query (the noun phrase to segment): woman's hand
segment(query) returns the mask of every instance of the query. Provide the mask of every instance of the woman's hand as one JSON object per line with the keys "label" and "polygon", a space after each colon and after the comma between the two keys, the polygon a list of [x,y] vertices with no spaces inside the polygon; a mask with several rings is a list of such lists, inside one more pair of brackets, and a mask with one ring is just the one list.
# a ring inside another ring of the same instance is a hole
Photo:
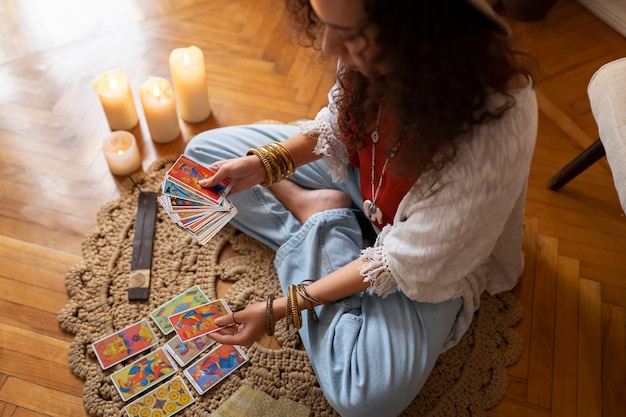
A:
{"label": "woman's hand", "polygon": [[266,330],[265,314],[266,306],[266,302],[260,302],[248,306],[243,310],[238,311],[234,313],[235,324],[233,321],[233,314],[220,317],[215,320],[215,323],[220,326],[229,326],[208,335],[215,341],[222,344],[247,346],[251,345],[258,340],[265,334]]}
{"label": "woman's hand", "polygon": [[220,183],[223,179],[228,178],[233,184],[230,194],[235,193],[249,188],[262,182],[266,179],[266,172],[260,160],[257,156],[251,155],[242,157],[214,162],[215,163],[208,167],[216,173],[213,177],[199,181],[200,185],[206,188],[210,188]]}

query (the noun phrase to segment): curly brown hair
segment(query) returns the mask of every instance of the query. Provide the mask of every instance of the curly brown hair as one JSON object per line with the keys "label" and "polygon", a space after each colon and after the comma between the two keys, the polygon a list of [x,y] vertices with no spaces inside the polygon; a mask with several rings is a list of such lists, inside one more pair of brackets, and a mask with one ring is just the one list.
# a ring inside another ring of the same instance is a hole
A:
{"label": "curly brown hair", "polygon": [[[378,29],[377,41],[381,51],[376,60],[386,62],[391,69],[387,75],[367,77],[355,71],[338,71],[338,81],[341,93],[333,98],[339,109],[339,123],[348,149],[357,150],[364,145],[363,133],[371,131],[380,101],[384,94],[386,108],[390,108],[397,123],[395,131],[403,146],[395,165],[398,174],[421,172],[433,168],[438,169],[454,156],[456,138],[476,126],[501,117],[514,103],[514,99],[507,91],[507,83],[514,75],[530,73],[520,63],[522,54],[513,50],[508,36],[502,34],[501,28],[463,0],[441,0],[431,1],[409,0],[362,0],[367,20],[364,26],[375,25]],[[312,9],[308,0],[286,0],[286,9],[298,33],[301,44],[319,49],[323,26]],[[486,104],[491,94],[502,94],[505,98],[504,104],[495,109],[487,109]],[[451,152],[435,164],[432,156],[447,145]]]}

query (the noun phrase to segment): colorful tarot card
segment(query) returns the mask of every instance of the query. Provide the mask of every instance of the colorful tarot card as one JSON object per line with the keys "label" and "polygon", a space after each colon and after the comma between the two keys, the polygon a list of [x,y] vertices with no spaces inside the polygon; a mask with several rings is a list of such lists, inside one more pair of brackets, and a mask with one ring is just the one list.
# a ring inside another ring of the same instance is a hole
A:
{"label": "colorful tarot card", "polygon": [[177,208],[177,207],[189,209],[200,209],[205,208],[206,204],[194,202],[192,201],[174,197],[172,196],[167,196],[169,201],[169,205],[173,208]]}
{"label": "colorful tarot card", "polygon": [[218,345],[185,370],[184,374],[200,395],[205,393],[227,376],[249,360],[247,356],[239,346],[233,345]]}
{"label": "colorful tarot card", "polygon": [[232,185],[228,180],[224,179],[216,186],[210,189],[202,187],[199,183],[200,180],[212,177],[216,173],[206,167],[192,160],[185,155],[181,155],[167,173],[168,176],[177,180],[195,193],[202,196],[208,200],[219,204],[229,192]]}
{"label": "colorful tarot card", "polygon": [[160,330],[165,334],[169,334],[174,330],[168,318],[172,315],[209,302],[209,299],[198,286],[193,286],[171,299],[154,310],[150,314],[150,316],[154,321]]}
{"label": "colorful tarot card", "polygon": [[209,336],[205,335],[185,342],[182,342],[178,336],[175,336],[163,346],[173,358],[177,361],[180,366],[185,366],[205,350],[216,343]]}
{"label": "colorful tarot card", "polygon": [[194,232],[197,241],[201,244],[205,244],[227,224],[237,213],[237,209],[233,206],[231,210],[227,212],[227,214],[221,216],[214,221],[204,225],[200,228]]}
{"label": "colorful tarot card", "polygon": [[169,357],[163,348],[159,348],[143,357],[136,360],[120,370],[113,373],[111,377],[114,384],[124,401],[126,401],[152,387],[163,380],[173,375],[178,369],[175,363]]}
{"label": "colorful tarot card", "polygon": [[[163,207],[170,213],[201,213],[207,210],[211,205],[207,204],[197,203],[192,201],[181,199],[166,194],[162,194],[157,198]],[[172,200],[180,201],[184,201],[189,204],[172,205]]]}
{"label": "colorful tarot card", "polygon": [[166,199],[166,203],[170,211],[177,212],[190,212],[215,211],[227,211],[228,207],[223,203],[227,200],[225,198],[219,205],[212,202],[205,201],[202,203],[175,197],[170,195],[162,194],[161,196]]}
{"label": "colorful tarot card", "polygon": [[116,332],[96,341],[92,345],[93,350],[102,368],[106,369],[148,349],[158,343],[157,337],[151,328],[146,318],[142,320]]}
{"label": "colorful tarot card", "polygon": [[208,334],[222,328],[215,324],[215,319],[221,316],[227,315],[231,313],[230,309],[227,305],[224,300],[220,299],[209,303],[195,307],[183,312],[175,314],[168,318],[175,331],[182,341],[187,341],[200,336]]}
{"label": "colorful tarot card", "polygon": [[163,194],[181,199],[203,204],[207,204],[208,201],[199,195],[184,187],[181,183],[174,179],[167,177],[166,178],[162,186],[162,190]]}
{"label": "colorful tarot card", "polygon": [[135,400],[124,408],[129,417],[170,417],[195,402],[194,397],[183,381],[182,377],[176,376],[164,384],[154,390]]}

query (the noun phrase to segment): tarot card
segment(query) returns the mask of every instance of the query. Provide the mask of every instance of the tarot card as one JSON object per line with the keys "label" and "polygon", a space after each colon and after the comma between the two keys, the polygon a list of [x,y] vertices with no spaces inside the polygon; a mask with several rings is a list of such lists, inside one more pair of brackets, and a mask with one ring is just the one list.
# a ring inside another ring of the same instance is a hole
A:
{"label": "tarot card", "polygon": [[231,210],[227,213],[221,216],[213,222],[209,224],[204,226],[200,229],[195,232],[194,236],[200,244],[205,244],[221,230],[237,213],[237,209],[233,206]]}
{"label": "tarot card", "polygon": [[168,198],[170,207],[173,209],[177,208],[192,209],[202,210],[207,204],[200,203],[178,198],[171,196],[166,196],[170,198]]}
{"label": "tarot card", "polygon": [[177,212],[222,211],[227,211],[228,207],[224,203],[227,199],[223,199],[219,204],[203,199],[199,202],[176,197],[166,194],[162,194],[161,197],[164,198],[163,205],[170,211]]}
{"label": "tarot card", "polygon": [[197,194],[186,188],[181,184],[177,181],[171,178],[166,177],[166,178],[162,186],[162,190],[163,194],[176,197],[177,198],[197,203],[203,204],[207,204],[208,201]]}
{"label": "tarot card", "polygon": [[211,333],[222,328],[215,324],[215,319],[221,316],[231,314],[231,310],[222,298],[209,303],[201,305],[173,315],[169,317],[169,320],[179,338],[185,342],[194,338]]}
{"label": "tarot card", "polygon": [[176,376],[169,381],[154,390],[135,400],[124,408],[129,417],[143,417],[147,416],[156,417],[170,417],[195,402],[194,397],[180,376]]}
{"label": "tarot card", "polygon": [[106,369],[148,349],[158,343],[158,339],[148,323],[146,318],[127,327],[96,341],[92,345],[93,350],[102,368]]}
{"label": "tarot card", "polygon": [[247,356],[239,346],[233,345],[219,345],[213,349],[185,370],[184,373],[188,380],[200,395],[204,394],[231,373],[247,362],[249,360]]}
{"label": "tarot card", "polygon": [[210,189],[202,187],[199,183],[200,180],[212,177],[216,173],[206,167],[192,160],[185,155],[181,155],[166,174],[168,176],[177,180],[185,185],[195,193],[202,196],[208,200],[219,204],[229,192],[232,185],[229,180],[224,179],[216,186]]}
{"label": "tarot card", "polygon": [[160,348],[136,360],[120,370],[113,373],[111,378],[121,397],[125,401],[147,390],[163,380],[173,375],[178,369],[175,363],[169,357],[163,348]]}
{"label": "tarot card", "polygon": [[209,336],[205,335],[185,342],[182,342],[178,336],[175,336],[163,346],[168,352],[177,362],[181,366],[185,366],[200,354],[216,343]]}
{"label": "tarot card", "polygon": [[172,315],[209,302],[209,299],[198,286],[193,286],[163,304],[151,312],[150,316],[154,321],[160,330],[165,334],[169,334],[174,330],[168,318]]}
{"label": "tarot card", "polygon": [[182,227],[186,227],[190,224],[199,220],[205,217],[207,213],[205,212],[191,212],[187,213],[173,213],[172,218],[175,218],[177,223]]}

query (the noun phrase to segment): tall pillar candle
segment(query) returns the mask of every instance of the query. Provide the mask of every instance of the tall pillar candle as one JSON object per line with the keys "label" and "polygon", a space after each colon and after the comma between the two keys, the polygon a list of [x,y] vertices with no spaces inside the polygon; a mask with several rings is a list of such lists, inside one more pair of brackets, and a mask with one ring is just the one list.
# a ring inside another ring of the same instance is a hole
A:
{"label": "tall pillar candle", "polygon": [[98,95],[108,121],[111,130],[127,130],[133,128],[138,122],[138,118],[128,79],[123,70],[119,69],[114,69],[103,73],[94,79],[92,86]]}
{"label": "tall pillar candle", "polygon": [[130,175],[141,167],[141,159],[138,147],[135,138],[130,132],[124,131],[115,131],[103,138],[103,153],[111,172],[116,175],[123,176]]}
{"label": "tall pillar candle", "polygon": [[139,94],[146,120],[152,140],[158,143],[167,143],[176,139],[180,133],[180,128],[176,108],[176,104],[173,90],[169,82],[165,78],[151,76],[143,83],[139,86]]}
{"label": "tall pillar candle", "polygon": [[196,123],[204,120],[210,116],[210,110],[204,56],[202,51],[197,47],[192,45],[187,48],[179,48],[172,51],[169,58],[170,69],[181,118],[187,122]]}

